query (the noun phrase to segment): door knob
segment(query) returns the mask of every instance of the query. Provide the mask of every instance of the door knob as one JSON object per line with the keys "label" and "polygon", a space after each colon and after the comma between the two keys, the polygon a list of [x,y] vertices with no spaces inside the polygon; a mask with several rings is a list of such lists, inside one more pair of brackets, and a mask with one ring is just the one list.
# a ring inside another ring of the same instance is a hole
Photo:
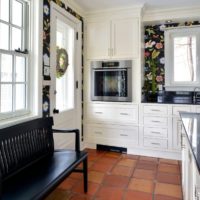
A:
{"label": "door knob", "polygon": [[58,114],[59,113],[59,109],[55,109],[55,107],[53,110],[53,114]]}

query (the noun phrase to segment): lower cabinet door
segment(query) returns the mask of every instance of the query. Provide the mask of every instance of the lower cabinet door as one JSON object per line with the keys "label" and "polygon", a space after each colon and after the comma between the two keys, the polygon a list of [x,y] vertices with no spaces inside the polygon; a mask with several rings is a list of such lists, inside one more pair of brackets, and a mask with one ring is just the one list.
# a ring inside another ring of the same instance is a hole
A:
{"label": "lower cabinet door", "polygon": [[139,142],[138,127],[136,126],[128,126],[112,125],[114,126],[99,124],[93,124],[89,125],[86,125],[85,129],[84,130],[86,142],[90,142],[92,143],[108,145],[124,147],[133,147],[137,146]]}

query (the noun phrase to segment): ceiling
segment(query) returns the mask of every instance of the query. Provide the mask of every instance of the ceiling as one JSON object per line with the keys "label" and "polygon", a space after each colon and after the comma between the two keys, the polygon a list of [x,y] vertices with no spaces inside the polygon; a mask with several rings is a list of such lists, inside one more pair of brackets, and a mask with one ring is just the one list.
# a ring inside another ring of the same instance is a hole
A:
{"label": "ceiling", "polygon": [[80,6],[84,11],[88,12],[92,12],[100,10],[116,8],[131,7],[145,4],[146,9],[150,10],[157,9],[167,9],[185,7],[193,7],[200,6],[200,0],[74,0],[74,2]]}

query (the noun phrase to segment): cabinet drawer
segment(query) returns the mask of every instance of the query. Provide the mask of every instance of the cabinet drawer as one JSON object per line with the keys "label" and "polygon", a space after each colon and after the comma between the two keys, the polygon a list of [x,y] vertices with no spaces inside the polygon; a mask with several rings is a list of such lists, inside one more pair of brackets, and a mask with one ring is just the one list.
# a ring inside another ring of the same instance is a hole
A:
{"label": "cabinet drawer", "polygon": [[105,106],[99,105],[97,106],[93,106],[87,107],[87,111],[86,115],[88,120],[90,121],[97,122],[109,122],[124,123],[129,124],[129,123],[133,124],[133,123],[137,124],[138,122],[138,107],[136,106],[129,107],[125,106],[116,107],[114,106]]}
{"label": "cabinet drawer", "polygon": [[165,106],[151,106],[147,105],[143,107],[143,110],[144,114],[150,114],[163,115],[167,115],[167,107]]}
{"label": "cabinet drawer", "polygon": [[145,127],[144,130],[144,136],[151,137],[156,137],[167,138],[168,136],[168,132],[167,128],[161,128],[149,127]]}
{"label": "cabinet drawer", "polygon": [[114,110],[113,111],[113,119],[115,119],[119,121],[132,121],[134,123],[138,123],[138,113],[137,109],[130,109],[118,108]]}
{"label": "cabinet drawer", "polygon": [[168,142],[167,140],[157,139],[156,140],[151,138],[144,138],[144,146],[147,147],[159,148],[163,149],[167,149],[168,147]]}
{"label": "cabinet drawer", "polygon": [[173,112],[172,110],[173,115],[179,116],[179,112],[181,111],[186,112],[190,112],[191,110],[192,109],[188,106],[173,106]]}
{"label": "cabinet drawer", "polygon": [[153,117],[148,116],[144,117],[144,125],[150,125],[163,126],[167,126],[168,122],[168,121],[167,117]]}

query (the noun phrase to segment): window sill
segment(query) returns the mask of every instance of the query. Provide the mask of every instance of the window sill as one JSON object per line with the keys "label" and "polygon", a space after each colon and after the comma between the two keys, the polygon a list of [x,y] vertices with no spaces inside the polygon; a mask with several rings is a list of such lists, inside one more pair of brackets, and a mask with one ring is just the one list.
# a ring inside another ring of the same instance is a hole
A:
{"label": "window sill", "polygon": [[28,114],[23,116],[12,118],[1,120],[0,121],[0,128],[4,128],[15,125],[28,121],[36,119],[40,117],[42,117],[38,115]]}

